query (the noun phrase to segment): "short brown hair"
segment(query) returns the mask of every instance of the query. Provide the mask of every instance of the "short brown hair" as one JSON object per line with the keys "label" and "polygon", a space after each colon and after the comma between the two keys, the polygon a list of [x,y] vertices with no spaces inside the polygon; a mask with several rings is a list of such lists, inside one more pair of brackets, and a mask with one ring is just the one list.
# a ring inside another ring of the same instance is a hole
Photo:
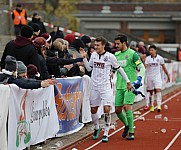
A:
{"label": "short brown hair", "polygon": [[96,42],[100,42],[104,45],[106,45],[107,41],[103,36],[99,36],[101,37],[97,37],[95,40]]}

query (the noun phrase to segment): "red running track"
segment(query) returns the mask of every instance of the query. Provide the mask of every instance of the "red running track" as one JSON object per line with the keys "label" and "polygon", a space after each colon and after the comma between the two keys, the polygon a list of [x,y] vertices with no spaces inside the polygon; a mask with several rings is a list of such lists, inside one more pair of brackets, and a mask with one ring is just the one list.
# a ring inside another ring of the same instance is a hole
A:
{"label": "red running track", "polygon": [[[102,143],[101,140],[103,132],[100,133],[98,140],[92,140],[92,135],[91,135],[84,139],[75,143],[67,148],[65,148],[71,150],[74,148],[78,150],[87,150],[91,149],[96,150],[181,150],[181,94],[181,89],[178,89],[164,96],[163,95],[162,106],[162,110],[159,114],[155,108],[155,112],[151,112],[149,111],[145,112],[142,108],[136,111],[142,112],[141,113],[138,118],[138,114],[135,114],[135,120],[134,118],[135,124],[135,140],[131,141],[127,141],[126,139],[121,138],[121,135],[123,131],[123,124],[119,121],[117,121],[117,125],[116,130],[110,130],[109,135],[109,142],[107,143]],[[164,109],[163,107],[164,105],[168,105],[168,109]],[[168,121],[164,121],[164,117],[168,117]],[[163,129],[167,130],[164,134],[161,130]],[[159,118],[158,114],[162,116]],[[145,120],[141,119],[144,117]],[[156,118],[154,117],[157,116]]]}

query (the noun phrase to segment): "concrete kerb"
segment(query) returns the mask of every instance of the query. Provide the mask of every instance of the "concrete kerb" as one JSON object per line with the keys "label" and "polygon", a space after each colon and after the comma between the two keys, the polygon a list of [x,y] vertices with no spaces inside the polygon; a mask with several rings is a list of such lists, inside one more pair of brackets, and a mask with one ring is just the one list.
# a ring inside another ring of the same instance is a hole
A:
{"label": "concrete kerb", "polygon": [[[82,142],[88,138],[92,136],[93,132],[93,124],[91,123],[86,123],[83,128],[79,131],[73,134],[61,137],[59,137],[51,139],[45,140],[47,141],[39,146],[41,146],[43,150],[48,150],[52,149],[61,150],[63,149],[64,150],[73,148],[75,145]],[[162,91],[162,96],[163,96],[179,88],[181,88],[181,84],[177,85],[175,85],[171,87],[167,88],[163,90]],[[139,109],[145,105],[145,100],[144,100],[134,103],[133,107],[133,111]],[[112,121],[110,122],[116,122],[118,119],[115,113],[112,113],[111,117]],[[60,147],[56,147],[56,144],[59,140],[60,141],[64,144]],[[33,150],[38,149],[37,145],[35,146],[31,146],[31,149]],[[100,118],[100,124],[103,124],[103,118]]]}

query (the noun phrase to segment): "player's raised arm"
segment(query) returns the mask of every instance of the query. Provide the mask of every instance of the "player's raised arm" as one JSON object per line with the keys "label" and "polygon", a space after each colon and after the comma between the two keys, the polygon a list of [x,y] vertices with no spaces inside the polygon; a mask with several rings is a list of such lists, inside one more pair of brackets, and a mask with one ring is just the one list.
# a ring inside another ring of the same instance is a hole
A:
{"label": "player's raised arm", "polygon": [[92,61],[91,57],[89,63],[86,57],[87,56],[87,52],[84,52],[86,51],[82,48],[80,48],[79,51],[82,57],[83,57],[83,61],[85,66],[87,70],[87,71],[91,71],[92,69],[91,65],[90,67]]}

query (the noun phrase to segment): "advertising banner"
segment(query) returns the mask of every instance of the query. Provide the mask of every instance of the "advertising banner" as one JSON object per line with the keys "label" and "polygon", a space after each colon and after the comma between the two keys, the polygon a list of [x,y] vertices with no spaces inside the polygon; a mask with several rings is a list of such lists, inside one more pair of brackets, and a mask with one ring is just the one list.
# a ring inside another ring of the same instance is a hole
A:
{"label": "advertising banner", "polygon": [[82,128],[83,126],[83,124],[79,122],[80,117],[83,99],[83,87],[82,78],[80,77],[71,77],[67,78],[57,78],[57,82],[55,93],[55,99],[58,116],[59,124],[59,130],[57,134],[57,136],[61,136],[70,134],[76,132]]}

